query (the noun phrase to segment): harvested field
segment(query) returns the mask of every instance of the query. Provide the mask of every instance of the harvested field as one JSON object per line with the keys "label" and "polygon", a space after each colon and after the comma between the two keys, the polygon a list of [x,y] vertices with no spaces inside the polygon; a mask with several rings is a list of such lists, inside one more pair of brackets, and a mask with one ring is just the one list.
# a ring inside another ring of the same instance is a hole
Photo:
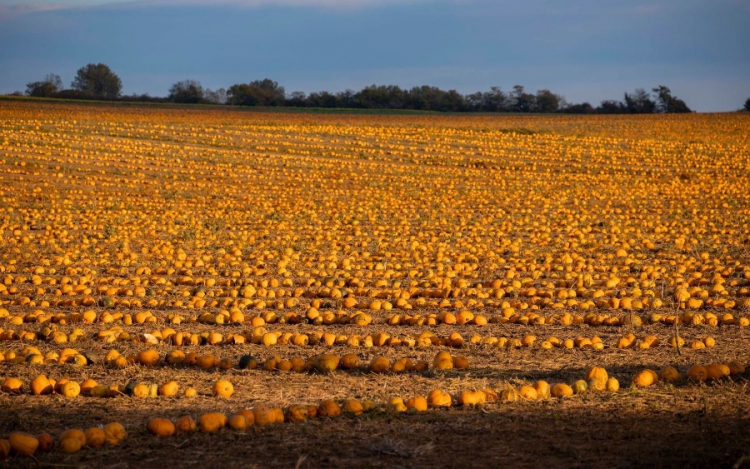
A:
{"label": "harvested field", "polygon": [[[0,440],[18,432],[52,435],[54,446],[27,456],[0,447],[0,459],[6,467],[165,467],[220,467],[233,463],[248,467],[750,467],[749,377],[750,349],[750,117],[744,114],[624,116],[329,115],[172,107],[93,105],[0,99]],[[231,417],[244,409],[254,409],[241,430],[179,431],[169,437],[152,436],[148,421],[219,412]],[[63,431],[103,426],[113,421],[123,424],[127,437],[63,452]],[[81,384],[80,394],[71,397],[42,383],[38,376]],[[573,396],[546,396],[541,382],[571,385]],[[212,395],[217,380],[229,380],[235,391],[228,399]],[[339,417],[315,415],[328,399],[344,410]],[[263,423],[264,408],[283,410],[285,422]],[[427,398],[428,410],[406,409],[414,396]],[[447,406],[428,396],[436,389],[449,395]],[[178,386],[172,397],[157,388],[171,381]],[[370,365],[377,356],[385,359],[385,370]],[[645,368],[657,373],[642,382]],[[322,355],[336,355],[332,368]],[[606,369],[603,380],[591,367]]]}

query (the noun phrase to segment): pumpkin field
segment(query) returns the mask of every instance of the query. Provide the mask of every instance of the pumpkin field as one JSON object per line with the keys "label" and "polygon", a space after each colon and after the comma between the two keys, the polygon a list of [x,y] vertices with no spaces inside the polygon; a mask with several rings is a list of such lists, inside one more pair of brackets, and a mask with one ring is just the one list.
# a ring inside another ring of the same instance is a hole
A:
{"label": "pumpkin field", "polygon": [[251,111],[220,107],[124,105],[0,99],[0,460],[3,467],[380,467],[750,467],[750,117],[747,113],[627,116],[377,114]]}

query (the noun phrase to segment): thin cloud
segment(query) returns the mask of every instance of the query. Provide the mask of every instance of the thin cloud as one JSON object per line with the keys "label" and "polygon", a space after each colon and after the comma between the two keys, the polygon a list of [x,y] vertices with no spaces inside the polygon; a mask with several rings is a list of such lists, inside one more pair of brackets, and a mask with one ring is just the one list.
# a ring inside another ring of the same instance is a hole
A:
{"label": "thin cloud", "polygon": [[410,4],[436,0],[77,0],[61,1],[53,0],[47,1],[43,0],[19,3],[18,0],[0,0],[0,18],[36,12],[62,10],[91,7],[143,7],[166,6],[225,6],[243,8],[252,8],[273,6],[296,7],[352,8]]}

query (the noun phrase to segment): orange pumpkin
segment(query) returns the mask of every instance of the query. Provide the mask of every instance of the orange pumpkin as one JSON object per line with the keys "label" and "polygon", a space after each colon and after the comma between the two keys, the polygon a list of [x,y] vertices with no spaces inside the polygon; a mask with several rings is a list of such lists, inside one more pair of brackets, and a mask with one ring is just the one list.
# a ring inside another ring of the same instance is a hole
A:
{"label": "orange pumpkin", "polygon": [[196,428],[196,423],[192,417],[188,416],[183,416],[178,419],[176,426],[176,430],[181,432],[185,432],[194,431]]}
{"label": "orange pumpkin", "polygon": [[148,422],[147,429],[152,435],[162,437],[167,437],[172,436],[175,432],[176,428],[174,424],[171,420],[163,418],[153,418]]}

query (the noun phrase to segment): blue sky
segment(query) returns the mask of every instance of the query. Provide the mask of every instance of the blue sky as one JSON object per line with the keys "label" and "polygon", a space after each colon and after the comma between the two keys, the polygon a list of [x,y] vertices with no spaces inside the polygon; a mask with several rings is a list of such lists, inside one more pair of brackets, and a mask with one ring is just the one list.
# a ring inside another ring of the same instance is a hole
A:
{"label": "blue sky", "polygon": [[78,68],[88,63],[106,63],[121,77],[125,94],[166,95],[171,83],[192,78],[213,89],[267,77],[282,83],[288,92],[355,89],[374,83],[409,87],[426,84],[467,93],[499,86],[506,91],[519,83],[531,91],[546,88],[563,95],[571,102],[588,101],[595,105],[604,99],[622,99],[622,92],[664,84],[698,111],[726,111],[740,108],[750,93],[750,0],[515,0],[227,0],[221,1],[189,0],[115,1],[97,0],[37,1],[0,0],[0,94],[25,89],[25,83],[41,79],[48,73],[58,73],[67,87]]}

